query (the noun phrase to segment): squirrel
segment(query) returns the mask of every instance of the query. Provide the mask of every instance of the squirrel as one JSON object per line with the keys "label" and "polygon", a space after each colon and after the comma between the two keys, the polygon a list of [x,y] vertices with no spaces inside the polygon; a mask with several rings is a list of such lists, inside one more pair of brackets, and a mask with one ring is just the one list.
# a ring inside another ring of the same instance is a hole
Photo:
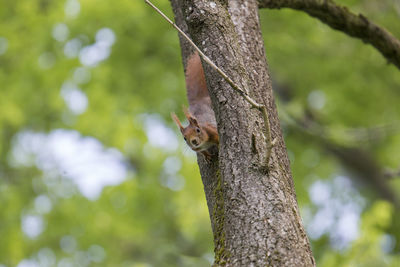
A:
{"label": "squirrel", "polygon": [[184,107],[184,113],[190,124],[184,128],[175,113],[171,113],[171,116],[180,130],[186,142],[190,148],[196,152],[203,154],[206,160],[210,162],[211,156],[208,150],[211,146],[219,144],[219,138],[217,129],[217,125],[214,112],[211,106],[211,101],[207,87],[204,72],[199,54],[196,52],[190,56],[187,62],[186,73],[185,71],[186,81],[187,95],[189,106],[189,111]]}

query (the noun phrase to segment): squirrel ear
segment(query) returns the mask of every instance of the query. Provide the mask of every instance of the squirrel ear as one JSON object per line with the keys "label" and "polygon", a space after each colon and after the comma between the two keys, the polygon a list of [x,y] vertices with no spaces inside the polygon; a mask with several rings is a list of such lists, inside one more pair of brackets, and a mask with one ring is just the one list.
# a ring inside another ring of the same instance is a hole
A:
{"label": "squirrel ear", "polygon": [[185,115],[188,120],[191,118],[189,117],[193,117],[192,116],[189,110],[184,106],[182,106],[183,111]]}
{"label": "squirrel ear", "polygon": [[197,121],[196,117],[194,117],[186,107],[183,107],[183,111],[184,111],[186,117],[191,125],[193,125],[197,127],[199,126]]}
{"label": "squirrel ear", "polygon": [[181,133],[184,129],[184,128],[178,118],[175,113],[171,113],[171,116],[174,121],[178,127],[181,131]]}
{"label": "squirrel ear", "polygon": [[196,118],[192,116],[189,118],[188,119],[190,124],[193,125],[197,127],[199,126]]}

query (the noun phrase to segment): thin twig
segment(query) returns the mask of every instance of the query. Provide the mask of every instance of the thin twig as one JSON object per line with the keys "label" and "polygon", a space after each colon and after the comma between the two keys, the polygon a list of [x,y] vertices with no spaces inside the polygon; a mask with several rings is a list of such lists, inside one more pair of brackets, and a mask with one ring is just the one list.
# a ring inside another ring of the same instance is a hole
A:
{"label": "thin twig", "polygon": [[224,79],[234,90],[238,91],[249,104],[254,108],[258,109],[262,114],[264,120],[265,128],[265,137],[267,145],[266,158],[266,167],[268,167],[270,158],[272,153],[272,149],[277,141],[276,139],[272,140],[270,128],[270,124],[269,119],[267,108],[263,105],[258,103],[254,99],[249,96],[246,90],[244,90],[239,86],[221,69],[212,62],[200,49],[190,38],[184,31],[183,31],[171,20],[160,10],[153,4],[149,0],[144,0],[147,4],[151,6],[157,12],[169,23],[188,41],[199,54],[207,64],[208,64],[220,74]]}
{"label": "thin twig", "polygon": [[[244,94],[245,94],[245,91],[243,90],[238,86],[217,66],[206,56],[186,34],[184,31],[183,31],[171,20],[160,10],[149,1],[145,0],[146,3],[148,4],[154,9],[178,31],[195,49],[204,60],[222,76],[234,89]],[[246,100],[256,108],[260,108],[258,104],[253,100],[250,98]]]}

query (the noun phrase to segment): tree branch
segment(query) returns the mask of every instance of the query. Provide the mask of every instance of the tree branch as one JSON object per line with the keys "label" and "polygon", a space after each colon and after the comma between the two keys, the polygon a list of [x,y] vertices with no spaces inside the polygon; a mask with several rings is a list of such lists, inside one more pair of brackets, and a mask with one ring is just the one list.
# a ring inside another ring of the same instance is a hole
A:
{"label": "tree branch", "polygon": [[[352,173],[351,178],[360,178],[382,197],[394,204],[398,210],[400,207],[400,201],[388,183],[388,179],[398,176],[400,176],[400,170],[394,171],[384,171],[382,167],[372,154],[365,150],[360,146],[354,146],[354,144],[340,144],[328,135],[330,134],[325,131],[326,127],[321,126],[314,116],[305,116],[302,118],[295,118],[289,114],[282,108],[280,111],[281,118],[289,128],[293,129],[293,132],[304,137],[307,142],[312,142],[318,145],[319,148],[328,152],[337,158],[344,167]],[[313,113],[307,112],[311,115]],[[276,90],[277,86],[274,87]]]}
{"label": "tree branch", "polygon": [[353,37],[360,38],[363,42],[368,43],[375,47],[388,61],[400,69],[400,41],[393,36],[389,31],[377,25],[361,14],[357,15],[348,10],[346,7],[340,6],[331,0],[258,0],[260,8],[267,8],[274,9],[289,8],[303,11],[313,17],[317,18],[322,22],[337,30],[341,31]]}
{"label": "tree branch", "polygon": [[400,177],[400,169],[395,170],[385,169],[384,173],[384,177],[388,179],[391,179]]}

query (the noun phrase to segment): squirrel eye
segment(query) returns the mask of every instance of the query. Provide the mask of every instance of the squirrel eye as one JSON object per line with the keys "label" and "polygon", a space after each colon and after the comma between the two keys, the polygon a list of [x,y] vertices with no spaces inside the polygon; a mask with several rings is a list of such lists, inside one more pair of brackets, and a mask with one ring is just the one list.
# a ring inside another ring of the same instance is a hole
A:
{"label": "squirrel eye", "polygon": [[196,132],[199,133],[201,132],[199,128],[196,128]]}

